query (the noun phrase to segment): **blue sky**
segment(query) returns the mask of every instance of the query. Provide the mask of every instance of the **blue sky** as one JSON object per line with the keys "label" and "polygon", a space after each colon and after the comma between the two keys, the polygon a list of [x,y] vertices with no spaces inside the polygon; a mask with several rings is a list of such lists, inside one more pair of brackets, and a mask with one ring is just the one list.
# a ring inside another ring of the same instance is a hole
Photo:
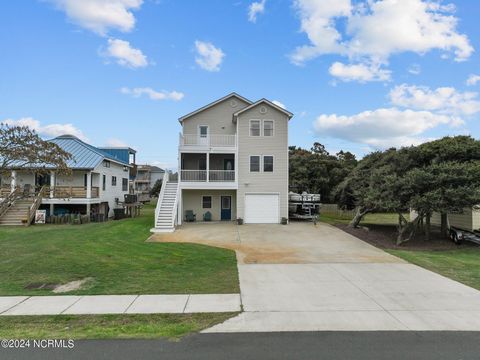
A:
{"label": "blue sky", "polygon": [[46,138],[66,132],[73,133],[96,145],[129,145],[138,150],[138,161],[169,167],[176,167],[179,117],[233,91],[253,100],[264,97],[281,102],[295,115],[290,124],[290,144],[309,148],[315,140],[325,144],[329,151],[349,150],[360,156],[374,149],[413,144],[447,135],[468,134],[478,137],[480,106],[480,70],[478,18],[480,2],[468,0],[435,1],[415,0],[256,0],[181,0],[23,0],[5,2],[0,13],[0,122],[28,124]]}

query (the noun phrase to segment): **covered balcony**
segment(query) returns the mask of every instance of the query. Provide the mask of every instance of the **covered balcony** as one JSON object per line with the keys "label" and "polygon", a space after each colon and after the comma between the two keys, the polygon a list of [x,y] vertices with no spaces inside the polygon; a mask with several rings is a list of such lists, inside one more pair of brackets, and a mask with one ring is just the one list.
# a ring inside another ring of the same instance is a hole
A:
{"label": "covered balcony", "polygon": [[235,148],[237,143],[236,135],[224,134],[211,134],[207,133],[203,134],[185,134],[179,133],[179,143],[181,148],[215,148],[213,147],[222,148]]}
{"label": "covered balcony", "polygon": [[191,153],[182,153],[181,156],[180,182],[194,182],[217,183],[236,183],[235,154],[221,154]]}

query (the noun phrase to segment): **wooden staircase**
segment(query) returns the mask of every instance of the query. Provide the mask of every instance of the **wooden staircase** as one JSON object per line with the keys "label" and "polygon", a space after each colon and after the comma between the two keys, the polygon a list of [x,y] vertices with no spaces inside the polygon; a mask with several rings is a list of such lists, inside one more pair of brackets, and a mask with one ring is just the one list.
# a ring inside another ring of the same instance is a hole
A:
{"label": "wooden staircase", "polygon": [[0,226],[17,226],[21,225],[28,226],[32,223],[36,211],[39,207],[46,191],[46,187],[44,185],[34,197],[28,196],[22,196],[18,190],[12,193],[0,203]]}
{"label": "wooden staircase", "polygon": [[12,226],[25,225],[27,221],[29,213],[29,210],[32,205],[32,198],[17,198],[13,203],[0,218],[0,226]]}

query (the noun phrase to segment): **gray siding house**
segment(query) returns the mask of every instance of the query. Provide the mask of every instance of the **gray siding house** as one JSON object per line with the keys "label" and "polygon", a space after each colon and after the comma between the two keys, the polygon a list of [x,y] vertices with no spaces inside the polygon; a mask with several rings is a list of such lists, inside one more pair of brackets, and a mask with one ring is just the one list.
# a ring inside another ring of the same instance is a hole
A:
{"label": "gray siding house", "polygon": [[179,138],[178,159],[178,178],[165,177],[163,188],[157,204],[154,232],[173,231],[176,224],[192,220],[192,213],[197,221],[208,219],[215,221],[229,221],[241,218],[247,223],[280,223],[282,218],[288,218],[288,123],[293,114],[266,99],[253,102],[235,93],[233,93],[179,118],[182,129]]}

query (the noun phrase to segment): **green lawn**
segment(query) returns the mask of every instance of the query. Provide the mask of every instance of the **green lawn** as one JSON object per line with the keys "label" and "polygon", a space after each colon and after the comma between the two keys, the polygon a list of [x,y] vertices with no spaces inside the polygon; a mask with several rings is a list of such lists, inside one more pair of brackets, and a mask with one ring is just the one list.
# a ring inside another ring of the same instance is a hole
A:
{"label": "green lawn", "polygon": [[69,316],[65,315],[51,316],[24,316],[0,317],[0,339],[99,339],[122,338],[156,338],[160,337],[177,338],[192,332],[197,332],[224,321],[238,313],[208,313],[206,314],[159,314],[137,315],[83,315]]}
{"label": "green lawn", "polygon": [[476,248],[461,249],[450,251],[419,251],[397,250],[386,250],[391,254],[399,257],[407,261],[425,268],[480,290],[480,247],[474,247]]}
{"label": "green lawn", "polygon": [[[360,225],[366,226],[369,224],[394,225],[398,224],[398,215],[394,213],[370,213],[365,216]],[[331,224],[335,224],[338,223],[347,224],[351,221],[352,217],[350,216],[340,216],[339,214],[327,213],[322,213],[321,211],[320,220],[321,221]],[[403,215],[408,217],[408,213]]]}
{"label": "green lawn", "polygon": [[0,295],[43,295],[52,294],[51,290],[41,289],[25,289],[30,284],[61,284],[85,278],[93,278],[86,289],[69,292],[69,294],[141,294],[196,293],[239,293],[239,287],[235,253],[229,250],[193,244],[165,243],[146,243],[153,220],[153,206],[145,206],[140,218],[81,225],[39,225],[28,227],[0,228]]}

